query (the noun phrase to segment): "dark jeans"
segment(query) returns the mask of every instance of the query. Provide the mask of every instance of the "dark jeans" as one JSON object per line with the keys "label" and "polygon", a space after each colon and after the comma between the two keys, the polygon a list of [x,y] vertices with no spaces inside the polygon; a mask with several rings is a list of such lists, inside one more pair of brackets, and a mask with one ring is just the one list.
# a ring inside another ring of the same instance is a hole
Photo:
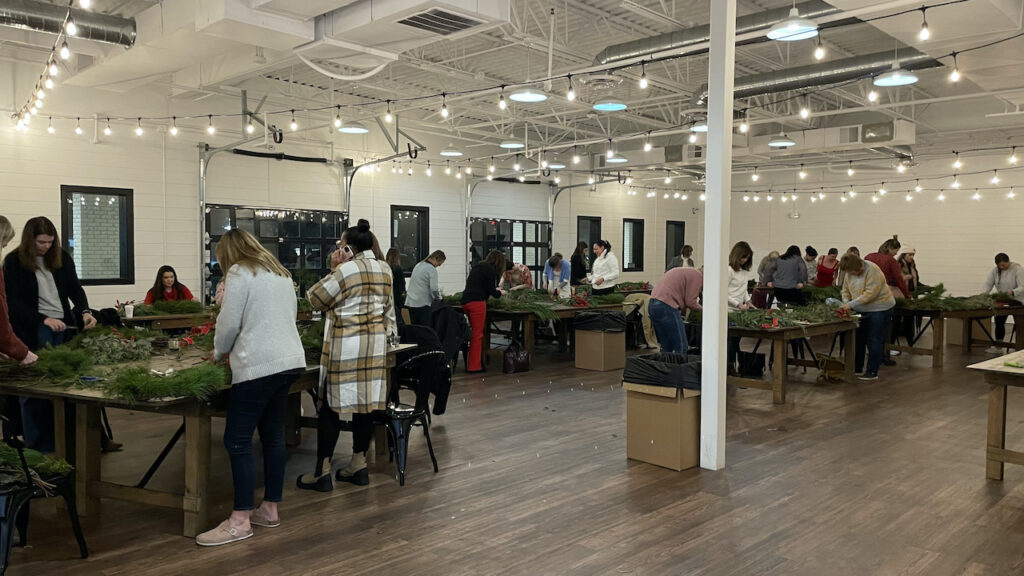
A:
{"label": "dark jeans", "polygon": [[613,294],[615,291],[615,287],[605,288],[600,288],[594,285],[592,291],[592,295],[604,295]]}
{"label": "dark jeans", "polygon": [[290,386],[298,379],[299,371],[292,370],[236,384],[231,388],[223,440],[230,458],[234,489],[234,510],[252,510],[254,506],[255,474],[255,462],[252,443],[253,433],[258,428],[263,452],[265,489],[264,501],[280,502],[282,498],[286,458],[284,427]]}
{"label": "dark jeans", "polygon": [[[321,463],[325,459],[332,460],[341,429],[341,422],[338,413],[325,404],[320,407],[318,416],[317,439],[317,472]],[[353,453],[367,451],[373,436],[373,419],[372,414],[352,413]]]}
{"label": "dark jeans", "polygon": [[[46,453],[54,452],[55,446],[54,410],[52,401],[38,398],[20,397],[21,416],[24,441],[27,447]],[[55,332],[44,324],[40,324],[37,332],[38,344],[37,351],[45,348],[48,344],[52,346],[58,346],[64,343],[65,333]]]}
{"label": "dark jeans", "polygon": [[423,307],[412,307],[408,308],[410,315],[410,320],[411,324],[424,326],[432,328],[432,323],[431,306],[425,306]]}
{"label": "dark jeans", "polygon": [[1006,334],[1006,328],[1007,320],[1008,316],[999,316],[994,318],[995,327],[994,332],[994,339],[998,342],[1002,342]]}
{"label": "dark jeans", "polygon": [[[859,325],[856,331],[855,347],[855,372],[863,372],[876,375],[885,355],[885,339],[892,317],[892,309],[876,312],[861,312]],[[865,369],[865,353],[867,357],[867,365]]]}
{"label": "dark jeans", "polygon": [[649,315],[661,348],[662,353],[674,352],[684,354],[689,350],[685,330],[685,326],[679,310],[655,298],[651,298],[649,302]]}
{"label": "dark jeans", "polygon": [[741,337],[727,337],[727,358],[728,366],[735,368],[738,358],[738,354],[740,350]]}

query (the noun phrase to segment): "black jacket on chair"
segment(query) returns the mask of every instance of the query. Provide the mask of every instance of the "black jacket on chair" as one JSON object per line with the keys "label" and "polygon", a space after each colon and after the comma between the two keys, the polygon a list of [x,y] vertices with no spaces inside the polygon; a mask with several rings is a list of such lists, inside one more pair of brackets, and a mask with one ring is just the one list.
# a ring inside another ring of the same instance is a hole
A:
{"label": "black jacket on chair", "polygon": [[[438,415],[444,414],[452,383],[452,371],[449,367],[442,371],[438,365],[435,369],[428,369],[412,374],[402,374],[400,368],[396,368],[395,376],[400,381],[406,378],[413,378],[419,382],[416,391],[417,403],[425,401],[424,395],[433,394],[435,398],[433,408],[433,414]],[[441,343],[433,329],[424,326],[414,325],[399,326],[400,341],[405,344],[417,344],[416,348],[396,355],[396,363],[400,367],[409,359],[427,351],[438,350],[443,351]]]}
{"label": "black jacket on chair", "polygon": [[[32,350],[38,350],[38,327],[47,318],[39,312],[39,290],[35,271],[23,267],[17,251],[13,251],[3,260],[3,271],[6,282],[6,295],[12,328],[17,336]],[[65,251],[62,255],[62,267],[52,272],[64,312],[63,320],[69,327],[73,326],[82,329],[81,314],[89,309],[87,297],[78,277],[74,262],[70,255]],[[69,301],[75,305],[73,310]]]}
{"label": "black jacket on chair", "polygon": [[455,310],[452,306],[441,301],[436,301],[431,305],[432,321],[432,326],[450,362],[454,365],[459,351],[472,338],[472,332],[465,314]]}

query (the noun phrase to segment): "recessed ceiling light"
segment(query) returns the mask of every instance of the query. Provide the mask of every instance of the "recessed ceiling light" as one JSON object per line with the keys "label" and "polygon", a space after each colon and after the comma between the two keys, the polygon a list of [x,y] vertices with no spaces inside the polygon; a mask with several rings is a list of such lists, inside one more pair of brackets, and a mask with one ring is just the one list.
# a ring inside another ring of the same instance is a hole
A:
{"label": "recessed ceiling light", "polygon": [[691,131],[700,133],[704,133],[708,132],[708,126],[706,121],[699,121],[691,127]]}
{"label": "recessed ceiling light", "polygon": [[510,92],[509,99],[517,102],[530,103],[536,103],[545,101],[548,97],[542,90],[530,87],[523,87]]}
{"label": "recessed ceiling light", "polygon": [[617,155],[606,159],[606,163],[615,164],[619,164],[628,162],[628,159],[622,156]]}
{"label": "recessed ceiling light", "polygon": [[450,143],[447,147],[440,152],[440,156],[451,157],[459,157],[463,155],[463,153],[457,149]]}
{"label": "recessed ceiling light", "polygon": [[368,130],[362,123],[354,121],[347,122],[344,122],[338,129],[339,132],[349,134],[364,134],[368,133]]}
{"label": "recessed ceiling light", "polygon": [[872,83],[876,86],[883,87],[893,87],[910,85],[918,82],[918,76],[910,71],[899,68],[895,61],[890,70],[875,77]]}
{"label": "recessed ceiling light", "polygon": [[525,144],[520,141],[512,139],[503,141],[499,144],[499,147],[505,149],[520,149],[525,148]]}
{"label": "recessed ceiling light", "polygon": [[766,36],[771,40],[786,41],[794,41],[812,38],[818,35],[818,26],[814,21],[800,17],[798,9],[795,6],[790,10],[788,18],[777,23],[771,27]]}
{"label": "recessed ceiling light", "polygon": [[603,98],[594,103],[593,109],[599,111],[608,112],[621,111],[627,109],[627,105],[620,100],[612,98]]}

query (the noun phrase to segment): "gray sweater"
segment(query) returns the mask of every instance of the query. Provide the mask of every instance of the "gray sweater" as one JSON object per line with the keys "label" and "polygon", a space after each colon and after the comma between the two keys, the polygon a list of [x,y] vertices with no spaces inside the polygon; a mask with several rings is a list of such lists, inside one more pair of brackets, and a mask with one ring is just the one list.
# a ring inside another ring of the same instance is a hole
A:
{"label": "gray sweater", "polygon": [[997,267],[992,270],[988,276],[983,287],[983,293],[990,294],[994,288],[999,294],[1005,294],[1012,291],[1014,298],[1021,298],[1024,294],[1024,269],[1019,263],[1011,263],[1009,268],[1005,271],[1002,271]]}
{"label": "gray sweater", "polygon": [[437,268],[427,261],[421,261],[414,268],[406,287],[406,298],[405,305],[409,308],[417,308],[430,306],[435,299],[440,299]]}
{"label": "gray sweater", "polygon": [[797,288],[797,284],[806,284],[808,280],[807,268],[805,262],[800,256],[789,258],[779,258],[776,262],[772,282],[774,288],[793,289]]}
{"label": "gray sweater", "polygon": [[306,364],[304,352],[295,323],[297,303],[291,279],[279,276],[261,268],[255,274],[251,268],[235,264],[231,267],[226,276],[224,301],[217,319],[214,356],[218,361],[230,353],[232,385],[299,368],[305,368]]}

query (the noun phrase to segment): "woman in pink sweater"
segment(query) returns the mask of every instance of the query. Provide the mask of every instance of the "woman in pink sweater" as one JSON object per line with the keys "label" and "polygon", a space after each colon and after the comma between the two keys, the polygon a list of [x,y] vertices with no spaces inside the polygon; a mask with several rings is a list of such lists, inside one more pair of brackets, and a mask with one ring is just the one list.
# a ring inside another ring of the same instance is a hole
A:
{"label": "woman in pink sweater", "polygon": [[681,267],[669,269],[656,284],[649,303],[649,314],[663,353],[672,352],[687,354],[688,348],[683,317],[687,310],[702,310],[699,300],[704,276],[698,269]]}

